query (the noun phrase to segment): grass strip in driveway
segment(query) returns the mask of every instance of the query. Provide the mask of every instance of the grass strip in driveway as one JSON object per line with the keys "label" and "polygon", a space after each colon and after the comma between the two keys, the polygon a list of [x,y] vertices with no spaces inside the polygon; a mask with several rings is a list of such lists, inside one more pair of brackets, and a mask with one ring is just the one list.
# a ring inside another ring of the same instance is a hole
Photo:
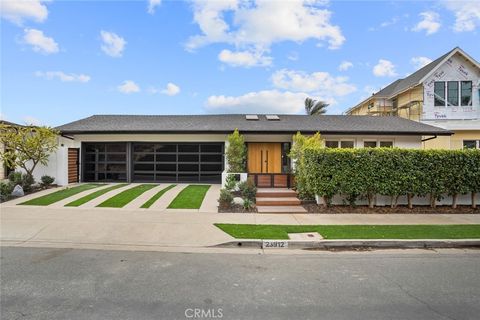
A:
{"label": "grass strip in driveway", "polygon": [[215,224],[218,228],[234,237],[240,239],[289,239],[288,233],[295,233],[318,232],[324,239],[430,239],[476,239],[480,238],[480,225],[392,225],[261,225],[239,224]]}
{"label": "grass strip in driveway", "polygon": [[168,208],[173,209],[199,209],[207,192],[211,185],[189,185],[180,192],[173,200],[169,205]]}
{"label": "grass strip in driveway", "polygon": [[64,189],[36,198],[30,200],[19,204],[20,205],[28,205],[47,206],[51,204],[67,198],[84,191],[98,187],[103,184],[83,184],[81,185]]}
{"label": "grass strip in driveway", "polygon": [[158,192],[141,206],[141,208],[150,208],[150,206],[154,203],[166,192],[176,186],[177,185],[169,185],[168,187],[164,188]]}
{"label": "grass strip in driveway", "polygon": [[96,191],[76,200],[69,203],[64,206],[74,207],[77,207],[86,203],[106,193],[111,191],[125,186],[129,184],[117,184],[110,187]]}
{"label": "grass strip in driveway", "polygon": [[106,207],[119,208],[123,207],[130,202],[145,192],[157,186],[157,184],[142,184],[124,191],[116,195],[97,205],[97,207]]}

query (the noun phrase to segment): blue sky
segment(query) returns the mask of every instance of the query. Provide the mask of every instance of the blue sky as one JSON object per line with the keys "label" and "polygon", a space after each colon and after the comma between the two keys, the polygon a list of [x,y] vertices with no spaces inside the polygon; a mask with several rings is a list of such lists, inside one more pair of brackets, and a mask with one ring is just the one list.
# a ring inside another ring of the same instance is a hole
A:
{"label": "blue sky", "polygon": [[193,114],[216,113],[303,113],[303,99],[308,96],[330,102],[328,113],[336,114],[344,111],[383,86],[414,71],[423,64],[458,46],[475,58],[480,60],[480,1],[306,1],[246,1],[238,0],[195,2],[167,1],[40,1],[13,2],[1,1],[1,117],[12,122],[58,125],[96,114]]}

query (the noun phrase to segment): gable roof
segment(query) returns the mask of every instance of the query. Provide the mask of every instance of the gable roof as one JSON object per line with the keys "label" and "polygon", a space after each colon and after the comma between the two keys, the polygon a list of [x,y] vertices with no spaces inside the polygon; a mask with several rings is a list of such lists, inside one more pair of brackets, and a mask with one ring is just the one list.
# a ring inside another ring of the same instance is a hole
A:
{"label": "gable roof", "polygon": [[454,54],[459,53],[461,54],[469,60],[476,66],[480,69],[480,64],[460,48],[456,47],[435,60],[431,62],[405,78],[396,80],[387,86],[371,96],[346,111],[345,113],[349,113],[350,111],[363,104],[367,101],[372,98],[385,98],[390,99],[399,94],[409,89],[422,83],[445,61],[453,56]]}
{"label": "gable roof", "polygon": [[242,133],[260,133],[265,134],[274,133],[284,133],[293,134],[299,131],[305,133],[340,134],[393,135],[452,135],[450,131],[421,123],[397,117],[354,116],[350,115],[324,115],[318,116],[296,115],[279,115],[279,120],[269,120],[263,115],[259,115],[258,120],[246,120],[246,114],[222,114],[220,115],[96,115],[60,126],[56,128],[63,134],[68,135],[76,134],[129,133],[230,133],[236,128]]}

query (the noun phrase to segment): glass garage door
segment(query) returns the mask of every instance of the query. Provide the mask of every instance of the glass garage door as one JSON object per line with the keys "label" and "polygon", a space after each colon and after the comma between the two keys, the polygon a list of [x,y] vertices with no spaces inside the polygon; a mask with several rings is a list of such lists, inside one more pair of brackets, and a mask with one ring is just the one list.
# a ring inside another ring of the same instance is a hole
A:
{"label": "glass garage door", "polygon": [[132,147],[133,159],[133,181],[182,182],[220,182],[223,169],[223,143],[186,143],[182,144],[170,143],[133,143]]}
{"label": "glass garage door", "polygon": [[83,152],[84,156],[83,161],[83,181],[127,181],[127,143],[85,143],[83,146]]}

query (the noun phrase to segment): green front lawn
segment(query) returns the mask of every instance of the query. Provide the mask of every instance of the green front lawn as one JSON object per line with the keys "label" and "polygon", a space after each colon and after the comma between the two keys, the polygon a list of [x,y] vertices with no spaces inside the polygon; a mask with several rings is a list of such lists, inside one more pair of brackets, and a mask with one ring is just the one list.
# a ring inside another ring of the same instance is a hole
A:
{"label": "green front lawn", "polygon": [[118,184],[107,188],[96,191],[81,198],[71,202],[65,205],[66,206],[77,207],[94,199],[106,193],[111,191],[125,186],[129,184]]}
{"label": "green front lawn", "polygon": [[29,205],[46,206],[51,204],[62,200],[84,191],[92,189],[100,186],[103,184],[83,184],[78,186],[64,189],[36,198],[30,200],[19,204],[22,205]]}
{"label": "green front lawn", "polygon": [[299,225],[260,225],[238,224],[214,224],[219,228],[225,232],[236,238],[243,239],[288,239],[288,233],[296,233],[317,232],[326,239],[467,239],[480,238],[480,225]]}
{"label": "green front lawn", "polygon": [[108,199],[97,206],[98,207],[108,207],[119,208],[123,207],[130,202],[145,192],[157,186],[156,184],[142,184],[124,191]]}
{"label": "green front lawn", "polygon": [[189,185],[181,191],[169,205],[168,208],[175,209],[199,209],[207,192],[211,185]]}
{"label": "green front lawn", "polygon": [[169,185],[169,186],[161,190],[148,200],[140,207],[143,208],[150,208],[150,206],[154,203],[166,192],[176,186],[177,185]]}

